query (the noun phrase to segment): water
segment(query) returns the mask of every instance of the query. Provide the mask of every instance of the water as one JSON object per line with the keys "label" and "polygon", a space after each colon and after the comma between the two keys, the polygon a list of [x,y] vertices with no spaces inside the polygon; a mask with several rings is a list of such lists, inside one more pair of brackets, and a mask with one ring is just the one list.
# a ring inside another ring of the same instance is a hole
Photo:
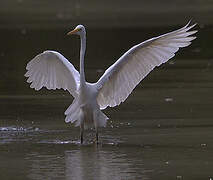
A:
{"label": "water", "polygon": [[[21,179],[30,179],[34,180],[43,179],[87,179],[108,180],[157,179],[161,180],[184,179],[213,179],[213,158],[212,154],[213,146],[212,141],[213,137],[212,90],[213,86],[212,65],[212,52],[210,47],[212,28],[205,30],[200,29],[199,39],[193,42],[191,47],[183,49],[173,60],[152,72],[135,90],[125,103],[116,108],[110,108],[104,111],[110,118],[106,128],[100,129],[100,145],[96,145],[93,140],[95,136],[94,131],[90,130],[86,132],[85,137],[86,141],[84,145],[79,144],[79,129],[65,123],[63,113],[72,101],[72,99],[67,92],[42,90],[38,92],[30,89],[24,77],[26,63],[34,56],[47,48],[57,50],[63,53],[66,57],[70,57],[72,63],[78,68],[78,50],[79,43],[77,37],[67,38],[64,31],[58,30],[45,31],[33,30],[26,30],[24,34],[18,30],[12,31],[1,30],[5,35],[2,39],[5,45],[1,49],[1,56],[2,62],[0,67],[1,73],[0,82],[1,86],[0,107],[0,179]],[[95,81],[109,65],[131,46],[139,42],[139,38],[143,40],[163,32],[167,32],[170,28],[128,29],[102,30],[88,29],[88,43],[86,65],[86,73],[88,81]]]}
{"label": "water", "polygon": [[[40,98],[20,97],[13,101],[13,106],[22,107],[16,112],[10,112],[11,117],[7,116],[1,117],[0,160],[1,179],[110,179],[200,179],[212,177],[212,169],[213,165],[212,150],[213,146],[212,141],[213,135],[212,131],[213,125],[211,117],[206,116],[193,118],[197,112],[190,112],[190,107],[200,111],[199,105],[184,105],[186,103],[182,100],[177,104],[184,106],[178,108],[179,113],[175,113],[177,107],[175,101],[167,102],[162,99],[161,103],[155,103],[162,98],[147,101],[147,96],[154,98],[152,90],[143,94],[138,93],[138,97],[144,98],[142,109],[135,96],[131,98],[131,101],[114,110],[110,110],[106,112],[111,118],[108,124],[107,128],[102,129],[100,134],[101,144],[97,146],[93,141],[95,135],[93,131],[86,131],[86,141],[84,145],[80,145],[79,140],[79,129],[64,123],[62,114],[67,100],[58,96],[47,99],[42,102]],[[188,112],[189,116],[178,117],[186,113],[187,106],[189,106]],[[57,102],[55,107],[50,108],[49,104]],[[204,109],[210,104],[204,104]],[[41,108],[34,108],[37,106]]]}

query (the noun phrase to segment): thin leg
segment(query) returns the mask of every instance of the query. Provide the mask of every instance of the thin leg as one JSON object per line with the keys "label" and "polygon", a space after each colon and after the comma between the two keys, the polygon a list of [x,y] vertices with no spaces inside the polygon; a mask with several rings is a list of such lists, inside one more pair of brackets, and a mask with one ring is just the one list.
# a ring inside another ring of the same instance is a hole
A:
{"label": "thin leg", "polygon": [[96,129],[96,142],[98,145],[98,129]]}
{"label": "thin leg", "polygon": [[99,142],[98,132],[99,122],[99,111],[95,110],[93,113],[93,117],[94,125],[96,133],[96,143],[98,146]]}
{"label": "thin leg", "polygon": [[83,138],[84,126],[82,126],[84,125],[80,126],[80,141],[82,145],[83,143]]}

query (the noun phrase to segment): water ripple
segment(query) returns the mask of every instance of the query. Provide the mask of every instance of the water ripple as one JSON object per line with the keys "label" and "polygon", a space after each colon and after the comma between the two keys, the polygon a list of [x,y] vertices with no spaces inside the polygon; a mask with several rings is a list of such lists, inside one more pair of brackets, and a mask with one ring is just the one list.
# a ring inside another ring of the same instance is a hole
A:
{"label": "water ripple", "polygon": [[0,127],[0,131],[5,132],[25,132],[32,131],[30,132],[35,131],[37,131],[41,130],[37,127],[27,127],[27,128],[20,126],[21,127],[10,126],[8,127]]}

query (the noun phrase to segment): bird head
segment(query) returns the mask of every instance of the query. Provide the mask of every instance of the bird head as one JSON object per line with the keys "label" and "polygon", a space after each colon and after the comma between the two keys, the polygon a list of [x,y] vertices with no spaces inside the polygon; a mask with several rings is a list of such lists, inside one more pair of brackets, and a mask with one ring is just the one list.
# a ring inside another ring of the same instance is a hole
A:
{"label": "bird head", "polygon": [[77,25],[75,29],[67,33],[67,35],[73,35],[74,34],[82,36],[80,35],[85,34],[85,27],[82,25]]}

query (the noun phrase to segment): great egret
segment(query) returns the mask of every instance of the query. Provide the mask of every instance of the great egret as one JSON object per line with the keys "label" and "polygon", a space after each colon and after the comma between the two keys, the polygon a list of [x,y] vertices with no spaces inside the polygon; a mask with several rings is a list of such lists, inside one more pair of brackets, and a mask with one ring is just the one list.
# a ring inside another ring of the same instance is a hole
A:
{"label": "great egret", "polygon": [[84,58],[86,47],[86,31],[84,25],[79,25],[73,30],[68,33],[68,35],[76,34],[80,36],[81,41],[80,58],[80,74],[75,68],[63,55],[58,52],[47,50],[33,58],[26,66],[27,71],[25,76],[28,77],[27,82],[31,83],[30,87],[39,90],[43,87],[50,89],[61,89],[68,90],[74,98],[72,103],[65,112],[66,117],[65,122],[75,123],[75,126],[80,126],[80,140],[83,144],[83,135],[84,129],[90,126],[95,127],[96,135],[96,140],[98,143],[98,127],[105,127],[108,117],[101,111],[109,106],[112,107],[116,106],[125,101],[128,96],[142,79],[157,66],[160,66],[161,64],[166,62],[173,57],[180,47],[185,47],[191,44],[191,41],[197,37],[189,36],[196,33],[196,30],[190,30],[197,24],[190,25],[190,21],[187,25],[179,29],[157,37],[152,38],[134,46],[121,56],[114,64],[110,66],[96,83],[89,83],[85,81],[84,62]]}

